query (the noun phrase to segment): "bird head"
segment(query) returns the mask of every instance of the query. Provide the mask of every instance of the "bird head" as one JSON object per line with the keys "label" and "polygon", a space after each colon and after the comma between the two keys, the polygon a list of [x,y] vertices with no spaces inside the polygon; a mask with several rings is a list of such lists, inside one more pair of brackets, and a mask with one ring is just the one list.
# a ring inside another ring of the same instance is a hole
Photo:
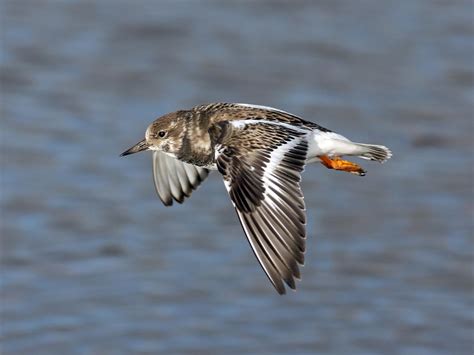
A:
{"label": "bird head", "polygon": [[161,151],[173,156],[176,156],[180,149],[182,144],[183,125],[180,112],[171,113],[158,118],[149,125],[145,133],[145,138],[121,154],[121,156],[124,156],[147,150],[154,150]]}

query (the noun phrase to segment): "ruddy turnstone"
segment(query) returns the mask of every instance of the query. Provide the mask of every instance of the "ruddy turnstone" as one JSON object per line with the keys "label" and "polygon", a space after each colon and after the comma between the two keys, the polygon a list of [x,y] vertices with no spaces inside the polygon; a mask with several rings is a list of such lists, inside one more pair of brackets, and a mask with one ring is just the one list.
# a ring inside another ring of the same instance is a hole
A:
{"label": "ruddy turnstone", "polygon": [[236,103],[213,103],[167,114],[157,119],[147,128],[144,139],[123,153],[123,156],[147,150],[153,151],[153,174],[156,191],[164,205],[169,206],[175,201],[183,203],[207,176],[210,170],[219,170],[246,236],[260,264],[273,285],[280,294],[285,294],[284,281],[290,288],[295,289],[295,278],[300,279],[299,265],[304,263],[306,231],[305,203],[300,185],[302,171],[307,163],[319,161],[329,169],[345,171],[362,177],[366,172],[357,164],[341,159],[342,156],[354,156],[383,163],[392,156],[391,151],[386,146],[353,142],[341,135],[287,112],[269,107]]}

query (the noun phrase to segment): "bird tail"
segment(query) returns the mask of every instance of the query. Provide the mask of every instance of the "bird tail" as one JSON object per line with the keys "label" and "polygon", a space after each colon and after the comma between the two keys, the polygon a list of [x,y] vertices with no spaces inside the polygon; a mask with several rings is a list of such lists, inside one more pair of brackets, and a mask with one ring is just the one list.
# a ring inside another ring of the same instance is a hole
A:
{"label": "bird tail", "polygon": [[357,146],[358,154],[357,154],[360,158],[370,160],[377,161],[383,163],[392,157],[392,152],[386,147],[382,145],[378,145],[359,143],[353,143]]}

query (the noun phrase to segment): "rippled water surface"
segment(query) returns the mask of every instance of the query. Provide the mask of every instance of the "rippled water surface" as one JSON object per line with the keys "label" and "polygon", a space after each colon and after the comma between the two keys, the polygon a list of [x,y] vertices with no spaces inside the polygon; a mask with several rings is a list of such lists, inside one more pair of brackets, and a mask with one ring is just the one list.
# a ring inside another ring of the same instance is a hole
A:
{"label": "rippled water surface", "polygon": [[[471,1],[245,1],[49,1],[1,0],[1,9],[1,313],[1,354],[13,354],[473,354],[473,144],[473,6]],[[152,183],[150,153],[120,159],[118,154],[142,138],[145,128],[155,117],[174,110],[212,101],[246,102],[280,107],[357,140],[387,144],[395,155],[386,165],[362,161],[369,174],[364,179],[314,166],[306,168],[303,185],[309,217],[307,260],[297,292],[278,297],[259,267],[245,239],[218,174],[214,174],[184,205],[166,208],[157,200]]]}

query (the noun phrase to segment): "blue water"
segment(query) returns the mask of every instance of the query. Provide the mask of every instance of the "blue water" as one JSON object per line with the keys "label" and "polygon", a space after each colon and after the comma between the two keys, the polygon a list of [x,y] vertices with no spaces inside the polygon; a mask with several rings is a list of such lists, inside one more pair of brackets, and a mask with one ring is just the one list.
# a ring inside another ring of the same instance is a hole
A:
{"label": "blue water", "polygon": [[[1,349],[1,354],[175,354],[472,354],[474,325],[473,253],[473,163],[474,45],[473,6],[471,1],[260,1],[256,2],[178,1],[49,1],[1,0],[0,5],[2,36],[1,45]],[[385,165],[362,161],[369,174],[364,178],[338,173],[316,165],[306,168],[303,186],[308,212],[308,248],[298,292],[277,296],[249,248],[217,172],[183,205],[166,208],[156,198],[152,182],[150,153],[120,159],[118,155],[141,138],[150,121],[169,111],[215,101],[244,102],[273,106],[298,114],[355,140],[386,144],[395,154]]]}

